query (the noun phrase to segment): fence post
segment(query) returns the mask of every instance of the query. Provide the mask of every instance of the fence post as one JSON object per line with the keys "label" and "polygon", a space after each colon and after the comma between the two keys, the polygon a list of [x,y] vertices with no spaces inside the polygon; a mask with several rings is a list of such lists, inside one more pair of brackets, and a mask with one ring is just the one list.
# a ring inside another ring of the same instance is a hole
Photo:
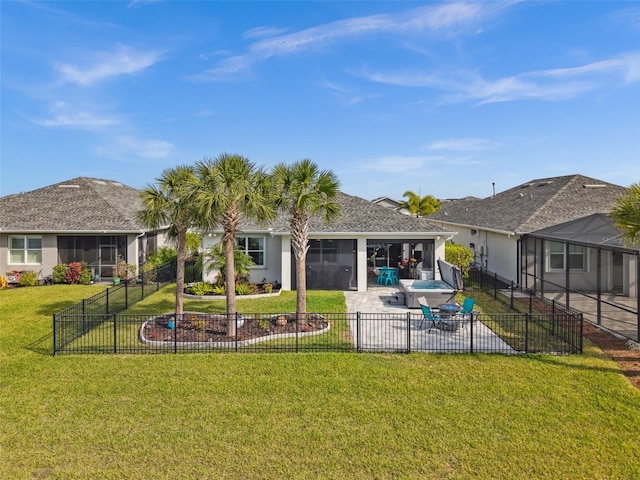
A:
{"label": "fence post", "polygon": [[85,315],[86,311],[86,308],[85,299],[82,299],[82,315]]}
{"label": "fence post", "polygon": [[113,327],[114,325],[113,332],[113,353],[117,355],[117,313],[113,313]]}
{"label": "fence post", "polygon": [[411,353],[411,313],[407,311],[407,353]]}
{"label": "fence post", "polygon": [[497,299],[497,273],[494,273],[494,299]]}
{"label": "fence post", "polygon": [[125,281],[125,310],[128,309],[128,281]]}
{"label": "fence post", "polygon": [[515,282],[511,281],[511,286],[510,303],[510,307],[512,311],[514,308],[514,283]]}
{"label": "fence post", "polygon": [[238,350],[238,326],[239,314],[240,313],[236,312],[234,317],[235,325],[235,337],[234,341],[235,345],[235,351],[237,354]]}
{"label": "fence post", "polygon": [[583,354],[583,314],[581,311],[579,314],[580,329],[579,327],[579,353]]}
{"label": "fence post", "polygon": [[56,325],[56,315],[54,312],[53,317],[53,336],[52,340],[53,346],[53,350],[52,355],[55,356],[56,352],[56,332],[57,334]]}
{"label": "fence post", "polygon": [[529,341],[529,322],[531,314],[526,312],[525,317],[525,353],[528,353],[529,351],[528,345]]}
{"label": "fence post", "polygon": [[299,343],[298,344],[299,338],[299,324],[300,316],[298,311],[296,311],[296,329],[295,340],[296,338],[295,345],[295,352],[298,353]]}
{"label": "fence post", "polygon": [[470,353],[474,354],[474,345],[473,341],[474,337],[474,332],[473,328],[474,324],[474,313],[475,312],[471,311],[470,316]]}
{"label": "fence post", "polygon": [[107,287],[106,293],[105,297],[106,297],[106,312],[107,316],[110,312],[109,311],[109,287]]}
{"label": "fence post", "polygon": [[356,348],[358,353],[361,353],[361,346],[360,329],[361,315],[359,310],[356,315]]}
{"label": "fence post", "polygon": [[533,295],[534,295],[532,291],[530,291],[529,294],[529,311],[528,313],[532,314],[532,309]]}
{"label": "fence post", "polygon": [[174,326],[173,330],[174,342],[174,354],[177,354],[178,350],[177,341],[177,337],[178,325],[182,318],[179,318],[178,314],[174,313]]}

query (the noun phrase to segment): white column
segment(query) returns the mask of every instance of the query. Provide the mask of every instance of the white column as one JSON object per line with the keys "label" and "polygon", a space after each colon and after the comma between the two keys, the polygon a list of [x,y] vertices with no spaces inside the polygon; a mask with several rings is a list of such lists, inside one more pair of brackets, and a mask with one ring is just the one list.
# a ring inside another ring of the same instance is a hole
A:
{"label": "white column", "polygon": [[367,238],[357,237],[357,276],[358,282],[357,287],[357,291],[362,292],[367,291],[367,276],[368,272],[367,263]]}
{"label": "white column", "polygon": [[283,236],[281,240],[281,264],[282,290],[291,290],[292,286],[291,277],[291,240],[290,236]]}

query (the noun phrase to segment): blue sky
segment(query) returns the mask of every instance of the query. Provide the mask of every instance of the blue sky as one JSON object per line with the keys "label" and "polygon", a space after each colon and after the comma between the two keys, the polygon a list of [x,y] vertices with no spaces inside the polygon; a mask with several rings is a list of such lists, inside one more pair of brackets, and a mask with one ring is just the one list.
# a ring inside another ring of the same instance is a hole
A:
{"label": "blue sky", "polygon": [[493,181],[498,192],[535,178],[578,173],[625,186],[640,181],[640,5],[635,2],[180,2],[139,0],[128,2],[55,2],[1,1],[1,83],[0,196],[26,191],[79,176],[114,179],[139,189],[155,181],[163,169],[235,152],[268,169],[274,164],[308,158],[337,174],[344,192],[370,199],[383,195],[399,199],[406,190],[448,198],[491,195]]}

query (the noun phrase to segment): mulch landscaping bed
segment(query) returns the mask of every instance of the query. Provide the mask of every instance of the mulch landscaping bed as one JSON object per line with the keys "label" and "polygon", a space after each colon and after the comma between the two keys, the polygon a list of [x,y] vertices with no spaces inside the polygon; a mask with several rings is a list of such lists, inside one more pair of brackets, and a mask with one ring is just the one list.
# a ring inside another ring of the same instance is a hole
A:
{"label": "mulch landscaping bed", "polygon": [[601,348],[606,355],[618,363],[623,373],[635,387],[640,388],[640,348],[634,346],[627,340],[620,339],[609,333],[594,326],[588,322],[584,322],[583,333],[584,337]]}
{"label": "mulch landscaping bed", "polygon": [[[142,332],[145,340],[175,342],[232,342],[236,340],[236,336],[228,336],[227,316],[218,314],[197,314],[185,313],[181,321],[175,323],[173,315],[162,315],[147,321]],[[321,316],[316,314],[308,314],[306,320],[301,320],[299,326],[295,314],[278,314],[270,316],[243,317],[243,323],[237,330],[237,339],[241,341],[281,334],[309,333],[326,329],[329,323]]]}

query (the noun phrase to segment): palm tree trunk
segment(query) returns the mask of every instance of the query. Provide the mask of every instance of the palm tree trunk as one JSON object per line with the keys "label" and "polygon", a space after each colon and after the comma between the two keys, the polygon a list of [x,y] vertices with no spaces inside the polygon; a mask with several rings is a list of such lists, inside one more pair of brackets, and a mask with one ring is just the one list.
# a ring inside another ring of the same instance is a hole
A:
{"label": "palm tree trunk", "polygon": [[228,335],[231,336],[236,336],[236,318],[235,320],[236,308],[235,281],[234,248],[234,240],[225,234],[224,242],[225,258],[226,266],[225,264],[226,286],[225,290],[226,294],[227,309]]}
{"label": "palm tree trunk", "polygon": [[183,314],[183,304],[184,282],[186,247],[186,230],[179,230],[177,237],[177,259],[176,282],[176,306],[175,310],[176,316],[176,321],[178,321],[178,316]]}
{"label": "palm tree trunk", "polygon": [[306,274],[305,268],[306,266],[304,251],[301,255],[299,252],[294,252],[295,256],[297,293],[296,300],[296,312],[300,314],[306,314]]}

